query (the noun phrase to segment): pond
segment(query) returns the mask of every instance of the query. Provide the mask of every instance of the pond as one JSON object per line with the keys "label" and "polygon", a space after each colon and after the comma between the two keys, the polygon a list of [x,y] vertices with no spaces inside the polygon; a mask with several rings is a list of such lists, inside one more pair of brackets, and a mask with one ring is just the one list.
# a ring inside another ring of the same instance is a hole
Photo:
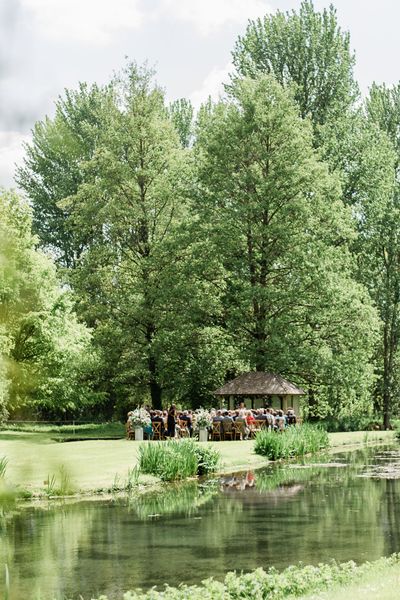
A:
{"label": "pond", "polygon": [[[163,494],[149,493],[129,500],[89,501],[60,504],[43,503],[0,518],[0,565],[8,564],[10,576],[10,600],[78,598],[91,598],[104,593],[111,599],[121,598],[124,591],[139,587],[144,589],[161,584],[197,583],[211,575],[220,580],[228,570],[250,570],[260,566],[282,569],[290,564],[326,562],[333,558],[341,562],[373,560],[400,550],[400,466],[400,451],[397,446],[368,448],[355,452],[315,458],[307,462],[222,477],[199,485],[195,482],[168,487]],[[0,591],[5,583],[2,575]]]}

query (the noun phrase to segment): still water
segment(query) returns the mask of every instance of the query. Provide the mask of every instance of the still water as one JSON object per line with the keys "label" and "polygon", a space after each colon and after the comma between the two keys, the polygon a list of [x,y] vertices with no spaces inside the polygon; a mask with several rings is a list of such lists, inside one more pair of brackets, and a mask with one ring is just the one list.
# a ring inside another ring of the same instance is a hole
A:
{"label": "still water", "polygon": [[[285,466],[229,476],[199,486],[194,482],[167,489],[162,495],[153,493],[129,500],[89,501],[26,508],[15,514],[7,514],[0,518],[0,565],[8,564],[10,576],[10,600],[40,600],[91,598],[104,593],[111,599],[122,597],[122,592],[138,587],[145,588],[161,584],[197,583],[211,575],[220,580],[228,570],[250,570],[259,566],[283,568],[294,563],[316,563],[334,558],[339,561],[359,561],[372,560],[400,550],[400,479],[395,478],[400,468],[400,452],[398,448],[379,447],[315,459],[299,465]],[[5,583],[1,575],[0,591]]]}

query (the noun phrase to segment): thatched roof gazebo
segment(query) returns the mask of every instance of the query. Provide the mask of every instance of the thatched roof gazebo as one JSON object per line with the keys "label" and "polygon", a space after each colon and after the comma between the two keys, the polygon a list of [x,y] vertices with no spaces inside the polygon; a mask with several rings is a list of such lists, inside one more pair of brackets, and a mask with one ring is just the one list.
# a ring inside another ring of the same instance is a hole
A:
{"label": "thatched roof gazebo", "polygon": [[235,400],[245,401],[249,400],[252,408],[258,408],[264,406],[266,403],[276,409],[280,408],[284,410],[291,406],[298,415],[300,411],[299,396],[306,394],[302,389],[277,374],[257,371],[250,371],[242,374],[213,392],[217,396],[228,399],[228,408],[234,408]]}

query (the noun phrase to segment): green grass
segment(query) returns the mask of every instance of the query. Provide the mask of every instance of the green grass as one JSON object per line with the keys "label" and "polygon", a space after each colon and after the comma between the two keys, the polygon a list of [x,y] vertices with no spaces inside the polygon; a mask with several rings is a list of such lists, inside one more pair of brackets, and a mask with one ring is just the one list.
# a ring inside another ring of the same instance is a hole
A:
{"label": "green grass", "polygon": [[7,423],[2,426],[2,431],[38,434],[47,438],[59,441],[79,439],[108,439],[121,438],[125,437],[125,425],[119,422],[98,423],[58,425],[33,423],[22,423]]}
{"label": "green grass", "polygon": [[333,585],[330,590],[313,593],[301,596],[298,600],[394,600],[398,600],[399,596],[400,582],[400,569],[398,563],[391,566],[385,566],[383,562],[381,565],[377,564],[373,567],[370,573],[365,573],[360,583],[358,576],[356,582],[343,585]]}
{"label": "green grass", "polygon": [[311,425],[305,424],[300,427],[290,427],[281,432],[262,430],[257,434],[255,441],[255,452],[272,460],[285,459],[316,452],[329,446],[329,438],[327,433],[324,429]]}
{"label": "green grass", "polygon": [[185,440],[173,440],[143,444],[139,448],[139,467],[142,473],[154,475],[165,481],[173,481],[204,474],[216,471],[220,459],[220,455],[216,449],[211,447],[201,446],[191,440],[187,439]]}
{"label": "green grass", "polygon": [[[6,456],[8,460],[6,475],[7,481],[10,485],[19,487],[33,494],[42,493],[49,475],[57,475],[61,467],[65,467],[70,477],[72,487],[78,492],[89,493],[99,490],[110,490],[117,478],[120,487],[124,487],[130,470],[138,464],[138,449],[141,443],[124,439],[113,440],[97,439],[67,443],[57,443],[48,434],[32,433],[2,430],[0,434],[0,457]],[[219,472],[230,472],[260,467],[268,464],[265,457],[255,454],[253,440],[197,443],[199,447],[215,448],[219,451],[221,458]],[[339,452],[345,449],[362,445],[364,441],[364,432],[328,434],[331,445],[330,452]],[[370,432],[368,442],[389,442],[394,440],[394,432]],[[155,484],[160,480],[153,476],[141,474],[139,478],[139,485]],[[143,442],[150,445],[156,442]]]}

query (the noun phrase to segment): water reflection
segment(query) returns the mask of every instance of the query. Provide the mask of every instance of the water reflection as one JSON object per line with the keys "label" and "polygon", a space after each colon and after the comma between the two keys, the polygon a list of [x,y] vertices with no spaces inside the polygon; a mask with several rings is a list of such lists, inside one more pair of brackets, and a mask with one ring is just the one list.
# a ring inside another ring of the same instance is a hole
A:
{"label": "water reflection", "polygon": [[95,597],[101,593],[115,599],[128,589],[155,585],[199,582],[210,575],[221,579],[229,569],[250,570],[258,566],[282,568],[296,562],[313,563],[331,560],[370,560],[400,550],[400,480],[386,480],[358,477],[377,464],[393,464],[400,457],[375,449],[367,449],[360,452],[336,456],[334,464],[330,456],[299,464],[271,468],[261,471],[230,475],[200,486],[195,482],[165,489],[164,493],[132,497],[129,501],[83,502],[58,506],[30,507],[17,514],[9,514],[0,521],[0,564],[9,564],[11,580],[11,600],[41,596],[42,600],[61,598]]}

